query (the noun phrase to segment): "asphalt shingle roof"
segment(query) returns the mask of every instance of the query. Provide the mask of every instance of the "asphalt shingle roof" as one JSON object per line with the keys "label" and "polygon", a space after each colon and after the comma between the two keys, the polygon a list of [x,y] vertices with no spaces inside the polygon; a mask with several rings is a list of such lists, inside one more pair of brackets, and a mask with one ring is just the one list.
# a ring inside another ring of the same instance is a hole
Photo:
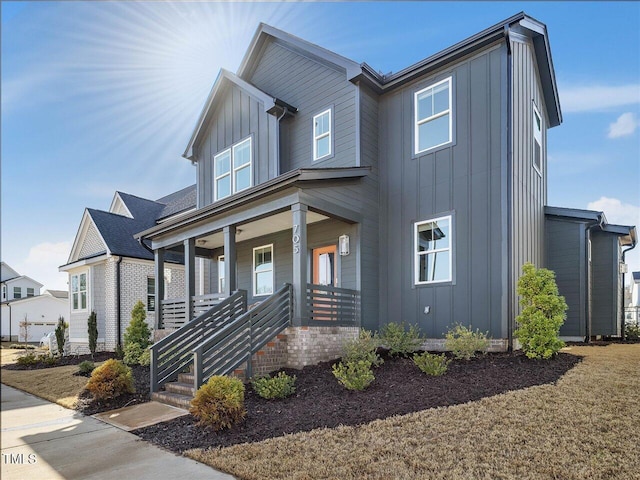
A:
{"label": "asphalt shingle roof", "polygon": [[157,203],[165,204],[165,206],[157,218],[157,221],[179,213],[195,208],[197,201],[196,195],[197,193],[195,184],[156,200]]}

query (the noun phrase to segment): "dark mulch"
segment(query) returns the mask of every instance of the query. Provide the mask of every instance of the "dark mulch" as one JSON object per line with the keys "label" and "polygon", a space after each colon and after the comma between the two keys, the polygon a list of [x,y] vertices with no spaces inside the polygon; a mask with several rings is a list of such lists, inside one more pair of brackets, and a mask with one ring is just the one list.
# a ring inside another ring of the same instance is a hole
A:
{"label": "dark mulch", "polygon": [[341,425],[355,425],[435,407],[460,404],[509,391],[554,382],[581,360],[578,356],[561,353],[555,359],[546,361],[529,360],[523,354],[493,353],[468,361],[452,361],[445,376],[434,377],[423,374],[409,358],[385,359],[385,363],[374,371],[376,378],[369,388],[361,392],[348,391],[339,384],[331,372],[332,361],[300,370],[284,370],[297,376],[295,395],[283,400],[266,400],[259,397],[248,386],[245,395],[246,418],[243,423],[229,430],[217,432],[196,425],[196,420],[190,415],[134,431],[141,438],[176,452],[181,452],[190,448],[226,446],[242,443],[259,441],[274,437],[325,427],[332,428]]}
{"label": "dark mulch", "polygon": [[84,389],[79,396],[76,409],[86,415],[90,415],[150,401],[150,378],[148,366],[131,366],[132,374],[134,381],[135,393],[131,394],[124,394],[110,401],[99,401],[94,399],[91,393]]}
{"label": "dark mulch", "polygon": [[115,354],[111,352],[97,352],[92,359],[91,354],[83,355],[71,355],[58,358],[55,363],[51,364],[42,362],[32,365],[21,365],[17,363],[8,364],[1,367],[4,369],[11,370],[32,370],[72,365],[77,365],[84,361],[102,362],[111,358],[115,358]]}

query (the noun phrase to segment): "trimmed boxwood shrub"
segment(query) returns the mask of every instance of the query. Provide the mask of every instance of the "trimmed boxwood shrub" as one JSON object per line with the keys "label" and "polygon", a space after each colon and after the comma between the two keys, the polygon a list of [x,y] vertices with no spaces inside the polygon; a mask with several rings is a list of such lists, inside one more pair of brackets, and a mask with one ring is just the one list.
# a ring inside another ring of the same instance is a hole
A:
{"label": "trimmed boxwood shrub", "polygon": [[285,398],[291,395],[295,392],[295,382],[297,378],[296,376],[290,376],[283,372],[279,372],[278,374],[272,377],[266,376],[256,378],[252,382],[253,390],[261,397],[267,399],[280,399]]}
{"label": "trimmed boxwood shrub", "polygon": [[135,391],[132,373],[131,369],[118,360],[113,359],[109,359],[100,366],[94,369],[88,382],[86,387],[88,391],[92,393],[97,400],[108,400],[116,398],[125,393],[134,393]]}
{"label": "trimmed boxwood shrub", "polygon": [[348,340],[344,343],[342,361],[346,363],[353,362],[364,361],[368,362],[371,366],[378,366],[382,364],[383,360],[377,353],[377,349],[379,345],[379,338],[369,330],[361,329],[357,338]]}
{"label": "trimmed boxwood shrub", "polygon": [[480,332],[477,328],[475,332],[463,325],[457,324],[446,333],[445,348],[451,351],[455,358],[460,359],[468,360],[474,357],[476,352],[486,352],[489,346],[490,342],[487,334]]}
{"label": "trimmed boxwood shrub", "polygon": [[367,361],[362,360],[343,363],[334,364],[332,368],[332,373],[344,387],[350,390],[356,390],[361,391],[368,387],[375,379],[375,377],[371,369],[371,364]]}
{"label": "trimmed boxwood shrub", "polygon": [[423,372],[429,375],[436,376],[440,376],[446,372],[450,361],[444,354],[432,354],[428,352],[424,352],[424,353],[413,355],[413,361],[418,368]]}
{"label": "trimmed boxwood shrub", "polygon": [[203,385],[197,391],[191,403],[190,413],[199,420],[199,425],[211,427],[214,431],[229,428],[244,419],[246,412],[244,405],[244,396],[245,388],[240,379],[223,376],[213,376]]}
{"label": "trimmed boxwood shrub", "polygon": [[415,352],[422,344],[423,340],[420,334],[418,325],[409,325],[408,330],[404,322],[400,323],[392,323],[385,324],[381,329],[379,338],[380,344],[389,349],[389,353],[393,356],[400,355],[406,356],[411,353]]}

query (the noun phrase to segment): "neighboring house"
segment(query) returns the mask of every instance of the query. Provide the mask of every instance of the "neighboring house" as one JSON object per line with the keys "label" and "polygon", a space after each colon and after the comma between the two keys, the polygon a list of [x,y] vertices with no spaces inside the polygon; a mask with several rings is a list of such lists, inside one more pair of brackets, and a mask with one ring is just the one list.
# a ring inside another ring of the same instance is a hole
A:
{"label": "neighboring house", "polygon": [[[69,321],[70,350],[74,352],[88,351],[88,317],[92,311],[96,311],[98,323],[98,348],[113,351],[122,341],[134,304],[140,300],[146,305],[147,322],[154,326],[156,304],[153,254],[133,237],[135,233],[173,218],[178,218],[195,207],[195,185],[154,201],[119,192],[115,193],[109,211],[85,209],[67,264],[59,269],[69,274],[69,310],[65,316]],[[161,276],[164,291],[170,296],[179,296],[184,294],[184,266],[168,262]]]}
{"label": "neighboring house", "polygon": [[640,307],[640,271],[632,272],[631,296],[631,302],[629,307]]}
{"label": "neighboring house", "polygon": [[[46,290],[40,295],[39,288],[37,295],[5,301],[1,302],[1,337],[3,341],[38,342],[45,334],[54,331],[59,317],[67,318],[68,310],[68,296],[66,291]],[[24,326],[26,320],[26,329]]]}
{"label": "neighboring house", "polygon": [[27,276],[21,275],[4,262],[0,262],[1,272],[0,282],[1,288],[1,300],[2,302],[40,295],[40,290],[43,285]]}

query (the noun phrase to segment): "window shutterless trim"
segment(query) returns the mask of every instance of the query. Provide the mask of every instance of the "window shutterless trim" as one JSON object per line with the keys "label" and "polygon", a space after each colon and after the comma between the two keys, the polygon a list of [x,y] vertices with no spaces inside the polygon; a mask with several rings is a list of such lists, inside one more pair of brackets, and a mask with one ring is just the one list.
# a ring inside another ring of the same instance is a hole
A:
{"label": "window shutterless trim", "polygon": [[[252,260],[253,264],[252,273],[253,295],[254,297],[261,296],[268,296],[274,294],[275,276],[275,264],[273,243],[256,247],[253,248],[253,258]],[[256,250],[264,249],[269,248],[271,251],[271,271],[272,281],[271,292],[267,293],[256,293],[257,282],[256,281]]]}
{"label": "window shutterless trim", "polygon": [[[454,238],[453,215],[446,215],[444,216],[436,217],[414,223],[414,228],[413,232],[414,238],[414,285],[423,285],[449,283],[453,281],[453,242]],[[429,223],[436,223],[443,220],[448,220],[450,233],[449,246],[446,248],[439,248],[421,252],[418,251],[418,230],[419,226]],[[419,278],[420,257],[439,253],[442,252],[449,252],[449,260],[448,279],[420,281]]]}
{"label": "window shutterless trim", "polygon": [[[332,110],[333,109],[329,108],[318,114],[313,117],[312,126],[313,148],[313,161],[316,161],[332,155],[333,151],[332,140]],[[328,115],[328,131],[317,136],[316,135],[316,120],[324,115]],[[318,141],[328,136],[329,142],[329,151],[325,154],[318,157],[317,146]]]}
{"label": "window shutterless trim", "polygon": [[[214,201],[230,196],[238,192],[249,188],[253,186],[253,143],[252,136],[249,136],[244,139],[236,143],[214,155],[213,168],[213,179]],[[248,142],[249,146],[249,162],[237,168],[234,165],[235,153],[243,144]],[[239,190],[237,186],[235,176],[236,172],[249,167],[249,185]],[[227,154],[229,155],[229,170],[220,175],[217,175],[217,159]],[[218,189],[218,180],[229,176],[229,195],[219,196]]]}
{"label": "window shutterless trim", "polygon": [[[535,102],[532,102],[533,112],[532,125],[533,141],[532,164],[537,173],[542,177],[543,159],[543,140],[542,136],[543,124],[543,119],[539,112]],[[540,165],[536,165],[535,157],[536,149],[538,147],[540,154]],[[539,129],[537,120],[539,120]]]}
{"label": "window shutterless trim", "polygon": [[[414,93],[414,155],[421,154],[428,151],[453,143],[453,76],[450,76],[445,79],[430,85]],[[446,110],[422,119],[418,118],[418,97],[427,90],[434,89],[444,83],[448,83],[448,107]],[[449,129],[448,140],[439,144],[420,150],[419,142],[420,138],[419,131],[420,126],[447,115],[449,113]]]}
{"label": "window shutterless trim", "polygon": [[[70,288],[71,292],[70,299],[70,306],[72,312],[85,312],[89,311],[90,307],[89,294],[90,289],[89,278],[89,270],[81,272],[71,275],[71,283]],[[73,277],[78,277],[78,288],[77,293],[73,291]],[[73,308],[73,297],[74,293],[78,294],[78,308],[76,309]],[[80,290],[80,277],[85,274],[85,290]],[[86,307],[82,309],[81,294],[84,291],[86,298]]]}
{"label": "window shutterless trim", "polygon": [[[218,180],[219,180],[228,176],[229,177],[229,196],[233,193],[232,183],[233,185],[232,171],[233,167],[232,162],[233,161],[232,157],[231,148],[227,148],[214,156],[214,163],[213,168],[214,172],[214,199],[218,200],[225,197],[218,197]],[[229,170],[221,175],[217,176],[217,159],[221,157],[228,153],[229,159]]]}

